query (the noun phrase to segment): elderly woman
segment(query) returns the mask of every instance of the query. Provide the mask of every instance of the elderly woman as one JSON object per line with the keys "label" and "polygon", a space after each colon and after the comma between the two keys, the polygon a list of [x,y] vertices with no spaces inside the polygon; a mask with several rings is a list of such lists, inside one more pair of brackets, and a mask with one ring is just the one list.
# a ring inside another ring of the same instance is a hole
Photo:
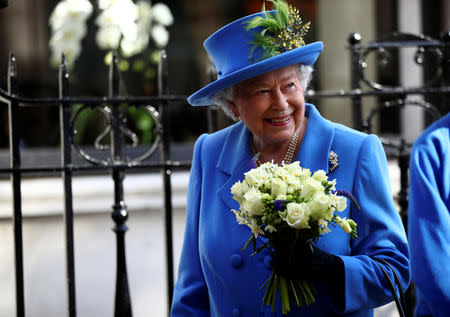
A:
{"label": "elderly woman", "polygon": [[[239,208],[230,191],[235,182],[243,179],[255,154],[259,153],[258,164],[272,161],[276,163],[297,161],[310,171],[325,170],[331,179],[337,179],[337,187],[353,194],[361,206],[359,211],[349,204],[341,216],[354,219],[358,226],[358,238],[352,240],[343,230],[335,230],[321,237],[314,245],[313,252],[302,251],[301,260],[289,270],[298,273],[298,278],[308,278],[317,288],[314,304],[302,307],[293,307],[289,316],[327,316],[332,315],[373,316],[373,308],[393,300],[376,258],[387,261],[400,277],[403,288],[407,287],[410,277],[407,242],[405,232],[393,202],[385,155],[379,139],[373,135],[367,135],[324,119],[313,105],[304,103],[304,92],[311,75],[313,64],[323,49],[321,41],[305,45],[300,33],[288,35],[293,47],[275,47],[275,53],[267,55],[264,47],[254,45],[255,36],[274,36],[275,31],[261,33],[261,26],[254,29],[247,26],[256,17],[266,18],[265,13],[257,13],[234,22],[222,28],[205,41],[205,46],[216,66],[218,79],[191,96],[188,100],[194,106],[217,104],[240,122],[210,135],[204,134],[196,141],[188,190],[185,237],[173,299],[172,316],[282,316],[280,305],[276,305],[275,310],[261,304],[264,291],[259,289],[272,272],[274,253],[266,250],[251,256],[251,249],[240,250],[251,234],[249,228],[238,224],[231,210]],[[290,7],[290,14],[295,15],[296,11]],[[260,236],[256,244],[263,243]],[[286,25],[288,30],[293,17]],[[391,267],[385,269],[392,275]]]}

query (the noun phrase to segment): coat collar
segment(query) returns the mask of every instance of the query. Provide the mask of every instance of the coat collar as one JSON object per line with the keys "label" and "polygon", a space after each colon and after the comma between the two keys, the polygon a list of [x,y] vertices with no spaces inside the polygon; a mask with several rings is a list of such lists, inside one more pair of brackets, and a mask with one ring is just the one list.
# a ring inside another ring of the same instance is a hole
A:
{"label": "coat collar", "polygon": [[[230,175],[229,179],[220,187],[217,193],[230,209],[238,209],[238,203],[232,199],[231,188],[236,181],[244,179],[244,173],[248,171],[252,155],[250,147],[250,132],[241,121],[230,128],[225,141],[216,167],[223,172]],[[300,148],[295,158],[296,161],[300,161],[300,165],[313,171],[321,169],[328,173],[328,159],[334,135],[334,127],[330,122],[322,117],[314,106],[310,104],[305,104],[305,116],[308,117],[308,125]]]}
{"label": "coat collar", "polygon": [[320,169],[325,171],[327,174],[329,171],[329,154],[330,152],[334,134],[334,128],[330,121],[327,120],[322,117],[314,106],[310,104],[306,104],[305,115],[308,119],[308,124],[301,146],[297,153],[295,160],[300,161],[300,165],[305,168],[309,168],[312,172]]}

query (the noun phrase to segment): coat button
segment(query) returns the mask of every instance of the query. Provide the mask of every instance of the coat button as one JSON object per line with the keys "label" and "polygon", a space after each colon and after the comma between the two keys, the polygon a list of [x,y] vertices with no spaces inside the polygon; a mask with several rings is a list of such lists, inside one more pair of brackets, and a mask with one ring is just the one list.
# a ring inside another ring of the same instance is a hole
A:
{"label": "coat button", "polygon": [[241,255],[237,254],[233,254],[230,258],[231,265],[235,268],[239,268],[243,263],[243,259]]}
{"label": "coat button", "polygon": [[234,308],[232,312],[233,316],[234,317],[239,317],[240,316],[240,312],[239,309],[235,308],[235,310]]}
{"label": "coat button", "polygon": [[273,268],[271,264],[272,259],[270,255],[266,255],[268,256],[265,256],[264,260],[264,264],[267,269],[271,270]]}

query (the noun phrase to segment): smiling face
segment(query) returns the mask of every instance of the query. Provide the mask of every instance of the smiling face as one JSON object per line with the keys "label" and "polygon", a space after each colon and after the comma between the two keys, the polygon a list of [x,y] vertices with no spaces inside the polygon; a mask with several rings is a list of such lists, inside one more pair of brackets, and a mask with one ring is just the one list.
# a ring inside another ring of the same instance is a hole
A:
{"label": "smiling face", "polygon": [[296,68],[296,66],[288,66],[244,81],[236,85],[234,98],[230,103],[230,108],[236,116],[240,118],[251,132],[253,136],[253,143],[259,152],[265,148],[278,149],[280,152],[286,149],[291,138],[296,129],[304,130],[306,124],[304,116],[305,109],[303,92]]}

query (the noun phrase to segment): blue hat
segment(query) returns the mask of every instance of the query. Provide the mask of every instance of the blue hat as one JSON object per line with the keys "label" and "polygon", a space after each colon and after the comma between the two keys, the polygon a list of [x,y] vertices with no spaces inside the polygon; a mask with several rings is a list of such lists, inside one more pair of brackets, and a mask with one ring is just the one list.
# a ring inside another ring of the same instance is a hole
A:
{"label": "blue hat", "polygon": [[217,92],[221,90],[253,77],[278,69],[291,65],[299,63],[306,65],[312,65],[323,50],[323,42],[316,42],[296,48],[263,60],[260,59],[264,52],[260,46],[252,51],[253,47],[251,42],[254,38],[254,33],[245,29],[246,22],[259,15],[262,16],[264,12],[259,12],[239,19],[223,27],[205,40],[204,46],[214,62],[217,72],[217,80],[204,87],[193,94],[187,99],[190,104],[194,106],[203,106],[212,105],[212,96]]}

